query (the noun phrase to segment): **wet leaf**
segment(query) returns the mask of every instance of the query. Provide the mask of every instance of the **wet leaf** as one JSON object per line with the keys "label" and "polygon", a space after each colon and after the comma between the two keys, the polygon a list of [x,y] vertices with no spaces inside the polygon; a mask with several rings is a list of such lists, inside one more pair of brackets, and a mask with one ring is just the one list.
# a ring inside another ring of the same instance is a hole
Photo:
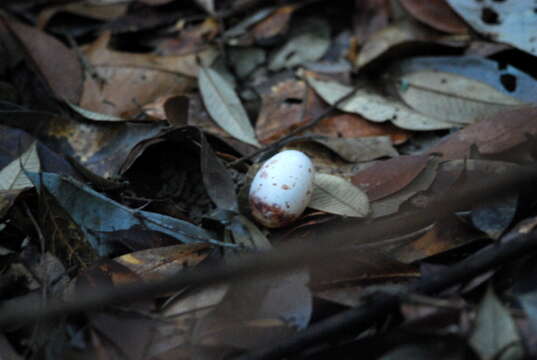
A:
{"label": "wet leaf", "polygon": [[339,215],[355,217],[364,217],[370,212],[369,202],[366,194],[362,192],[359,188],[353,185],[340,177],[326,174],[316,174],[314,181],[314,188],[311,200],[308,207]]}
{"label": "wet leaf", "polygon": [[415,18],[428,25],[438,30],[456,34],[464,34],[468,32],[468,28],[464,21],[455,13],[447,3],[446,0],[432,0],[425,2],[418,0],[402,0],[401,3]]}
{"label": "wet leaf", "polygon": [[[454,128],[456,124],[448,122],[418,113],[396,99],[388,98],[376,91],[367,87],[367,85],[362,85],[356,84],[358,89],[353,96],[338,106],[340,110],[361,115],[370,121],[381,122],[390,121],[395,125],[404,129],[413,130],[433,130]],[[332,105],[355,89],[336,82],[317,80],[308,75],[307,80],[309,85],[327,102]]]}
{"label": "wet leaf", "polygon": [[210,233],[188,222],[167,216],[151,212],[132,210],[116,202],[80,183],[72,179],[49,173],[29,173],[30,178],[37,187],[43,186],[68,213],[85,234],[86,238],[101,256],[106,256],[113,250],[112,245],[106,242],[106,234],[134,228],[146,229],[163,233],[185,243],[198,242],[211,242],[212,237]]}
{"label": "wet leaf", "polygon": [[239,99],[231,85],[215,70],[208,68],[202,68],[198,77],[199,86],[203,99],[205,105],[213,120],[231,135],[240,140],[255,146],[260,146],[255,137],[255,133],[246,113]]}
{"label": "wet leaf", "polygon": [[537,15],[534,11],[535,3],[531,0],[507,1],[499,1],[482,3],[477,1],[471,2],[463,0],[447,0],[453,9],[475,30],[485,36],[497,41],[507,43],[533,55],[537,55],[537,47],[535,40],[533,29],[537,26]]}
{"label": "wet leaf", "polygon": [[21,190],[29,187],[33,187],[33,185],[26,175],[26,172],[39,172],[41,167],[36,148],[36,142],[33,142],[19,158],[15,159],[0,171],[0,191]]}
{"label": "wet leaf", "polygon": [[203,176],[203,180],[207,193],[215,205],[220,209],[227,210],[233,212],[238,211],[238,204],[235,189],[235,185],[231,176],[224,164],[222,162],[216,155],[209,144],[204,134],[200,131],[201,143],[201,153],[200,157],[201,163],[201,169]]}
{"label": "wet leaf", "polygon": [[315,61],[321,58],[327,50],[329,46],[330,34],[330,28],[328,23],[322,19],[318,18],[311,18],[293,27],[288,41],[280,48],[275,51],[271,56],[269,63],[269,70],[276,71],[286,68],[291,68],[311,61]]}
{"label": "wet leaf", "polygon": [[470,338],[470,343],[483,359],[492,359],[496,358],[502,360],[523,358],[523,350],[520,338],[517,332],[516,326],[508,310],[502,304],[490,287],[479,306],[474,330]]}

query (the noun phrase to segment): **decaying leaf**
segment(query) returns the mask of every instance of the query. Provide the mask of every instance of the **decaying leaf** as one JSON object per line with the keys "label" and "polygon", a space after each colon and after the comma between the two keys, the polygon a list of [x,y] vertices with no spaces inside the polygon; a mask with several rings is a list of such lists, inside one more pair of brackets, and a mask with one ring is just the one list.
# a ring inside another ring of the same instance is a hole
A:
{"label": "decaying leaf", "polygon": [[255,137],[255,133],[247,115],[239,99],[231,85],[217,71],[210,68],[202,68],[198,76],[199,86],[203,99],[205,105],[213,120],[217,123],[230,134],[236,138],[247,143],[256,146],[260,146]]}
{"label": "decaying leaf", "polygon": [[314,189],[311,200],[308,206],[315,209],[324,211],[335,214],[354,217],[365,217],[370,211],[367,195],[358,188],[340,177],[326,174],[316,174],[314,181]]}
{"label": "decaying leaf", "polygon": [[530,0],[504,1],[490,1],[485,2],[458,0],[447,0],[453,9],[476,31],[496,41],[503,42],[510,44],[533,55],[537,55],[537,47],[535,41],[534,29],[537,24],[537,15],[534,11],[535,5],[534,1]]}

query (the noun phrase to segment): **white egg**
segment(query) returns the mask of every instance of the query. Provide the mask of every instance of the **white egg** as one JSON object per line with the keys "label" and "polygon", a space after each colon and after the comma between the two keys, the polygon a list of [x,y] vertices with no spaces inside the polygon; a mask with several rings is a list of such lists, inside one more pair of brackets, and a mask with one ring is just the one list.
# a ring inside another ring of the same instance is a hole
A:
{"label": "white egg", "polygon": [[301,215],[310,201],[313,190],[314,168],[312,163],[308,156],[297,150],[287,150],[279,153],[267,160],[256,174],[250,187],[249,200],[253,217],[263,225],[273,228],[284,226],[289,224]]}

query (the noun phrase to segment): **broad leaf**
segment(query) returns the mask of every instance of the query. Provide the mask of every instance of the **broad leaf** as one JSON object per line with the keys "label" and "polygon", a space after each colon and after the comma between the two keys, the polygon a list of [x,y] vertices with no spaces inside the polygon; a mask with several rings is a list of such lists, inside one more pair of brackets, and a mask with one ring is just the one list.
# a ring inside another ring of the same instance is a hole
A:
{"label": "broad leaf", "polygon": [[255,136],[254,130],[250,122],[243,106],[234,90],[228,82],[216,71],[210,68],[202,67],[198,75],[198,82],[204,103],[213,120],[231,135],[244,142],[256,146],[260,146]]}
{"label": "broad leaf", "polygon": [[[448,122],[418,113],[407,106],[398,100],[385,97],[377,92],[366,87],[357,85],[358,89],[350,98],[339,105],[338,108],[343,111],[361,115],[369,120],[377,122],[384,122],[389,120],[395,125],[402,128],[412,130],[433,130],[454,128],[456,124]],[[316,80],[308,75],[307,80],[310,86],[327,102],[332,105],[353,91],[353,88],[336,82]]]}
{"label": "broad leaf", "polygon": [[311,200],[308,206],[315,209],[340,215],[355,217],[364,217],[370,212],[369,202],[366,194],[357,187],[343,179],[337,176],[325,174],[316,174],[314,181],[314,189]]}
{"label": "broad leaf", "polygon": [[26,171],[31,172],[40,172],[40,163],[36,148],[36,142],[33,142],[23,154],[19,158],[15,159],[0,171],[0,190],[19,190],[33,186],[32,182],[28,178],[25,173]]}

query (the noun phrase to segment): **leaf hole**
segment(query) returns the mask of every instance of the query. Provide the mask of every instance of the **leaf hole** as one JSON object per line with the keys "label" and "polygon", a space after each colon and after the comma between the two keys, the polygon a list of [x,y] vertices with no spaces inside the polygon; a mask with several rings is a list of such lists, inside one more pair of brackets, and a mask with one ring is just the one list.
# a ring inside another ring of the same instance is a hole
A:
{"label": "leaf hole", "polygon": [[516,90],[517,85],[517,81],[516,77],[510,74],[505,74],[501,75],[500,80],[503,86],[507,91],[512,92]]}
{"label": "leaf hole", "polygon": [[494,10],[488,7],[484,7],[482,10],[481,15],[481,20],[485,23],[491,25],[496,25],[500,24],[499,16],[497,12]]}
{"label": "leaf hole", "polygon": [[286,98],[284,101],[285,104],[293,105],[296,104],[302,104],[302,99],[296,98]]}

